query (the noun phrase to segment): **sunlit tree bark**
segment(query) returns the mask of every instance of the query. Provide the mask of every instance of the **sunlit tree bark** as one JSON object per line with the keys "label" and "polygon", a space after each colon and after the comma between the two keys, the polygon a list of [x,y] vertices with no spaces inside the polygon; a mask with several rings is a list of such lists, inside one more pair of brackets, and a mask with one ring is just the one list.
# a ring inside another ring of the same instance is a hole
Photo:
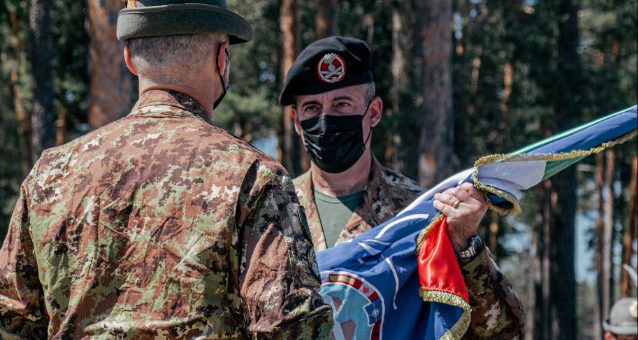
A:
{"label": "sunlit tree bark", "polygon": [[[623,244],[623,263],[626,264],[631,265],[632,249],[632,244],[636,237],[636,233],[638,230],[638,178],[638,156],[635,156],[632,161],[630,176],[630,192],[627,210],[627,220],[624,227]],[[632,284],[627,272],[623,270],[621,276],[621,296],[626,297],[631,296],[632,290]]]}
{"label": "sunlit tree bark", "polygon": [[25,108],[25,95],[23,91],[22,77],[21,73],[22,65],[22,56],[25,51],[25,47],[23,42],[24,32],[19,8],[15,6],[8,6],[9,18],[11,28],[14,34],[8,42],[11,47],[13,59],[15,64],[10,73],[10,78],[13,97],[13,102],[18,124],[18,143],[22,157],[21,158],[21,170],[23,177],[27,176],[33,164],[33,158],[31,152],[32,148],[31,133],[31,112]]}
{"label": "sunlit tree bark", "polygon": [[[280,11],[280,28],[282,35],[282,42],[283,54],[281,66],[282,80],[285,78],[299,51],[298,5],[296,0],[283,0]],[[306,154],[303,150],[300,139],[296,134],[292,115],[292,111],[290,107],[283,108],[283,131],[280,143],[280,159],[292,176],[296,176],[309,167],[309,163]]]}
{"label": "sunlit tree bark", "polygon": [[90,89],[89,122],[92,128],[98,128],[115,120],[129,113],[132,87],[132,81],[123,59],[122,47],[116,36],[117,15],[122,5],[121,0],[108,0],[104,1],[88,0],[89,31],[91,38],[91,59],[90,63],[91,77]]}
{"label": "sunlit tree bark", "polygon": [[390,166],[414,179],[418,176],[419,136],[421,132],[417,123],[423,119],[423,93],[415,89],[422,89],[423,75],[422,37],[423,27],[423,18],[415,13],[422,13],[424,5],[422,1],[408,0],[392,1],[391,12],[392,36],[392,61],[391,65],[392,83],[389,100],[386,105],[391,111],[392,134],[387,143],[385,158],[390,161]]}
{"label": "sunlit tree bark", "polygon": [[452,163],[454,148],[454,121],[452,100],[451,58],[452,42],[451,33],[452,11],[452,2],[443,0],[432,0],[425,2],[423,14],[425,22],[423,33],[424,42],[423,49],[424,66],[423,71],[424,82],[423,91],[424,96],[423,109],[424,114],[421,120],[421,131],[419,147],[419,182],[426,187],[430,187],[453,173],[455,167]]}
{"label": "sunlit tree bark", "polygon": [[338,24],[339,5],[338,0],[315,0],[316,7],[315,22],[317,39],[323,38],[329,36],[337,35],[339,33]]}

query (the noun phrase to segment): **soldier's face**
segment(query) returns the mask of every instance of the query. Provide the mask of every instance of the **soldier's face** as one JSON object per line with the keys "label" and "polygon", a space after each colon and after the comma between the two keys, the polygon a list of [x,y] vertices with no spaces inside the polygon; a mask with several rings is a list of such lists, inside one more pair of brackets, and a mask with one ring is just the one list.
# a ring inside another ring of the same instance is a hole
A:
{"label": "soldier's face", "polygon": [[361,115],[365,112],[367,104],[363,88],[361,85],[357,85],[313,95],[302,95],[297,97],[297,112],[299,120],[302,121],[315,117],[322,114],[327,115]]}
{"label": "soldier's face", "polygon": [[604,337],[605,340],[638,340],[638,335],[615,335],[610,332],[605,332]]}
{"label": "soldier's face", "polygon": [[371,102],[367,102],[365,85],[355,85],[318,94],[308,95],[301,95],[296,97],[296,104],[293,109],[293,116],[297,133],[302,136],[300,122],[306,120],[322,115],[366,115],[362,123],[364,138],[368,135],[369,131],[380,122],[383,104],[380,98],[374,98]]}

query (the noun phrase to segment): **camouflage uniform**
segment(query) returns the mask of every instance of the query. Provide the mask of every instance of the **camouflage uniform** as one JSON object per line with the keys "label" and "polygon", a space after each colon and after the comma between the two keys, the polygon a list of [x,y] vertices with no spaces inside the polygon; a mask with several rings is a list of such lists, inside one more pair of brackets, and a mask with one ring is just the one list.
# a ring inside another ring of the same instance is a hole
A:
{"label": "camouflage uniform", "polygon": [[[401,174],[383,167],[374,157],[372,167],[366,191],[359,205],[347,223],[336,242],[337,244],[350,239],[393,217],[422,193],[422,190],[417,183]],[[296,192],[300,202],[304,208],[313,243],[316,251],[325,250],[327,246],[314,197],[313,184],[310,170],[293,180]]]}
{"label": "camouflage uniform", "polygon": [[33,338],[91,337],[102,338],[184,338],[203,337],[217,339],[259,337],[314,339],[328,334],[332,326],[331,311],[317,293],[320,284],[309,233],[301,215],[290,178],[279,164],[245,143],[209,123],[205,110],[187,95],[154,89],[143,94],[130,115],[63,146],[46,150],[24,183],[0,256],[0,335]]}
{"label": "camouflage uniform", "polygon": [[[465,338],[509,339],[522,336],[524,332],[525,318],[523,308],[519,299],[509,282],[498,269],[487,247],[482,253],[468,263],[460,263],[468,290],[472,309],[472,320]],[[364,198],[349,220],[336,243],[339,243],[352,238],[391,218],[408,205],[424,191],[417,183],[401,174],[384,167],[374,158]],[[309,171],[293,180],[300,203],[305,211],[316,252],[325,249],[326,244],[313,193],[312,173]]]}

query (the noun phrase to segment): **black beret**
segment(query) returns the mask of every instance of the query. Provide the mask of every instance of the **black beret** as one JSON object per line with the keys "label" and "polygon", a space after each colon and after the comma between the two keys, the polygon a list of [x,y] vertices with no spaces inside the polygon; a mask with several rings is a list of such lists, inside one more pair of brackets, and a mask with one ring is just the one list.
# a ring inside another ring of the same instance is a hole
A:
{"label": "black beret", "polygon": [[289,70],[278,101],[282,106],[295,104],[295,95],[316,94],[350,86],[373,82],[373,76],[371,70],[370,49],[364,41],[355,38],[339,36],[333,36],[315,41],[306,47],[299,55]]}
{"label": "black beret", "polygon": [[207,33],[222,33],[228,35],[230,44],[242,43],[252,39],[252,28],[241,16],[229,10],[225,0],[128,0],[125,8],[119,11],[117,26],[117,38],[121,41],[138,38],[161,36]]}

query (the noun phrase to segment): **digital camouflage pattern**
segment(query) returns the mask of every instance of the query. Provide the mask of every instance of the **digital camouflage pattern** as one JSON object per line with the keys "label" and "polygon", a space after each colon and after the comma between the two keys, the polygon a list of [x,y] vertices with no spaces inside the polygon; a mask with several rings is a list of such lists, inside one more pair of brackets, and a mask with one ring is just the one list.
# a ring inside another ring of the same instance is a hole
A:
{"label": "digital camouflage pattern", "polygon": [[[483,252],[468,263],[461,263],[461,268],[468,291],[472,310],[470,327],[465,335],[466,338],[509,339],[524,336],[525,317],[522,305],[511,284],[498,269],[489,250],[485,248]],[[425,191],[416,182],[390,169],[384,167],[373,157],[369,181],[362,201],[349,220],[336,243],[348,240],[392,218]],[[316,252],[327,248],[314,197],[311,172],[309,171],[294,179],[295,190],[305,211]]]}
{"label": "digital camouflage pattern", "polygon": [[[393,217],[422,193],[423,189],[415,182],[399,173],[384,167],[373,157],[372,166],[367,187],[360,203],[348,221],[336,242],[338,244],[350,239]],[[314,197],[313,184],[310,170],[293,180],[297,195],[301,204],[304,208],[313,243],[316,251],[326,249],[327,245],[324,236],[323,230]]]}
{"label": "digital camouflage pattern", "polygon": [[203,108],[191,98],[175,92],[155,90],[143,93],[130,115],[63,146],[46,150],[22,186],[21,194],[10,223],[9,233],[0,252],[0,337],[49,338],[85,337],[106,338],[199,338],[224,339],[253,337],[314,339],[327,336],[332,328],[332,313],[318,294],[319,280],[311,242],[290,178],[278,163],[224,131],[211,125]]}
{"label": "digital camouflage pattern", "polygon": [[463,338],[467,339],[523,339],[525,331],[525,316],[522,304],[512,285],[499,270],[489,250],[486,246],[479,255],[468,263],[462,264],[461,269],[468,292],[470,305],[472,309],[470,326]]}

